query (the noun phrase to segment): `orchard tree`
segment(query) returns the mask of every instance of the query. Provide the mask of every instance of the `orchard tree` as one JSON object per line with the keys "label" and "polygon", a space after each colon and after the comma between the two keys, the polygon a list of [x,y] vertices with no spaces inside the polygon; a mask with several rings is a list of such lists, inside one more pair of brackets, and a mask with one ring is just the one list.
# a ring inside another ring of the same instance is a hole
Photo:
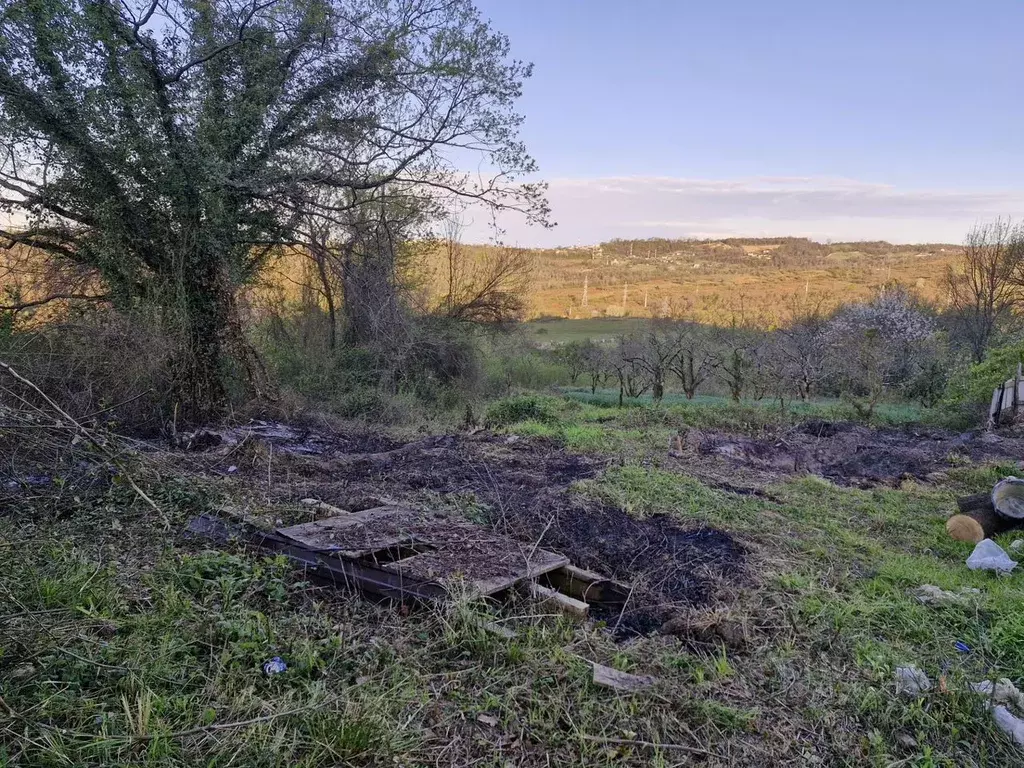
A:
{"label": "orchard tree", "polygon": [[653,401],[660,401],[664,395],[666,379],[681,354],[680,336],[674,324],[669,321],[655,320],[648,322],[643,330],[626,337],[620,345],[621,354],[625,360],[636,369],[643,372],[643,378],[650,383]]}
{"label": "orchard tree", "polygon": [[391,260],[395,233],[385,214],[395,200],[406,211],[417,201],[426,213],[459,198],[522,213],[531,221],[545,223],[548,215],[543,186],[517,183],[536,167],[517,135],[521,119],[513,108],[531,67],[509,58],[509,40],[491,29],[467,0],[0,0],[0,203],[12,224],[0,233],[0,245],[28,248],[96,272],[109,299],[119,308],[149,307],[174,329],[178,349],[171,361],[177,401],[188,416],[202,419],[221,408],[225,400],[224,368],[242,342],[233,313],[238,290],[255,279],[276,247],[301,240],[313,216],[349,229],[352,257],[372,275],[378,257]]}
{"label": "orchard tree", "polygon": [[870,418],[885,391],[907,386],[920,371],[923,361],[922,350],[930,349],[937,330],[932,319],[918,307],[913,297],[901,287],[888,287],[869,302],[844,306],[828,323],[822,335],[829,351],[831,367],[838,375],[843,391],[863,418]]}
{"label": "orchard tree", "polygon": [[717,362],[709,337],[708,331],[696,322],[681,322],[677,328],[677,336],[679,353],[670,366],[671,371],[676,374],[687,399],[693,399],[699,389],[714,372]]}

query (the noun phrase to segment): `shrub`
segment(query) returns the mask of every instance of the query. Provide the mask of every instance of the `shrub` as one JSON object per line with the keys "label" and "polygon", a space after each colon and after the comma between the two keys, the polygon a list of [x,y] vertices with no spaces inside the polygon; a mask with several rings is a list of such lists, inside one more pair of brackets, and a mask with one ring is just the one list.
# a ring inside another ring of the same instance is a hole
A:
{"label": "shrub", "polygon": [[554,398],[535,395],[524,395],[504,399],[494,402],[488,407],[485,417],[485,425],[490,428],[509,426],[518,422],[531,421],[543,424],[554,424],[558,419],[555,408],[558,401]]}
{"label": "shrub", "polygon": [[[162,429],[173,417],[170,363],[175,344],[149,318],[102,310],[22,330],[10,330],[0,335],[0,358],[36,385],[74,418],[137,434],[153,434]],[[34,404],[39,395],[14,388],[16,393]],[[5,380],[0,383],[8,387],[13,382]]]}
{"label": "shrub", "polygon": [[948,403],[954,404],[977,403],[987,405],[992,397],[993,390],[1014,375],[1018,364],[1024,363],[1024,341],[1017,341],[1010,344],[990,349],[981,363],[975,364],[955,372],[949,386]]}

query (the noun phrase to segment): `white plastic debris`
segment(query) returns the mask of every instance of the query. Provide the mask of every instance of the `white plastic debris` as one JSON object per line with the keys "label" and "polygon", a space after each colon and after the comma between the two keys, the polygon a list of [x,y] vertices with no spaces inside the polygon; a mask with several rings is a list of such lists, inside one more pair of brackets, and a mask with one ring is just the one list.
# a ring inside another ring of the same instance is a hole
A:
{"label": "white plastic debris", "polygon": [[1018,565],[1000,546],[990,539],[984,539],[978,543],[966,562],[968,568],[972,570],[991,570],[1001,573],[1009,573]]}
{"label": "white plastic debris", "polygon": [[981,594],[978,588],[962,588],[956,592],[947,591],[937,586],[929,584],[925,584],[909,590],[909,594],[923,604],[928,605],[968,605]]}
{"label": "white plastic debris", "polygon": [[287,668],[287,664],[279,657],[276,656],[264,663],[263,668],[264,674],[271,676],[284,672]]}
{"label": "white plastic debris", "polygon": [[932,683],[925,672],[913,665],[897,667],[895,671],[895,676],[897,684],[897,692],[913,696],[919,695],[931,689]]}
{"label": "white plastic debris", "polygon": [[1014,715],[1004,706],[999,705],[992,708],[993,717],[997,726],[1013,740],[1019,747],[1024,747],[1024,721]]}
{"label": "white plastic debris", "polygon": [[971,684],[972,690],[984,696],[994,704],[1012,704],[1024,711],[1024,693],[1017,689],[1013,682],[1007,678],[1002,678],[994,682],[986,680]]}
{"label": "white plastic debris", "polygon": [[1015,539],[1010,545],[1010,550],[1016,552],[1020,552],[1024,547],[1024,539]]}

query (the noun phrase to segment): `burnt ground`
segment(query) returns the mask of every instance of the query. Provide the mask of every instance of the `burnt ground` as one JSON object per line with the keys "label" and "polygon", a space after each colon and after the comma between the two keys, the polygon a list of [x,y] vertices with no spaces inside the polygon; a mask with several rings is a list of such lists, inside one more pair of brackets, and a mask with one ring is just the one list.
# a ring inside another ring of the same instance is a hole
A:
{"label": "burnt ground", "polygon": [[[687,527],[665,515],[638,520],[619,508],[569,490],[574,482],[595,477],[607,465],[605,460],[570,453],[552,440],[489,434],[435,436],[403,444],[376,435],[308,434],[301,430],[275,425],[257,430],[259,443],[269,444],[275,456],[270,495],[277,502],[291,502],[312,497],[350,512],[390,503],[430,504],[433,499],[528,545],[561,552],[575,564],[634,586],[626,611],[603,617],[620,635],[655,631],[682,606],[703,605],[715,600],[724,587],[742,581],[746,549],[721,529]],[[261,461],[243,463],[237,433],[227,435],[218,452],[228,450],[238,466],[232,474],[251,475],[255,483],[269,476]]]}
{"label": "burnt ground", "polygon": [[728,484],[714,480],[730,477],[746,484],[741,490],[754,490],[789,475],[814,474],[840,485],[856,487],[895,486],[907,478],[925,481],[940,480],[942,472],[958,465],[992,461],[1018,462],[1024,459],[1024,441],[1021,437],[980,432],[955,433],[936,428],[917,427],[876,429],[853,423],[812,420],[787,429],[781,429],[759,438],[712,431],[692,430],[682,435],[674,459],[695,475],[704,476],[720,487]]}
{"label": "burnt ground", "polygon": [[[261,423],[199,437],[194,444],[221,468],[264,485],[270,500],[285,506],[310,497],[349,511],[396,503],[453,508],[528,545],[561,552],[575,564],[631,584],[635,591],[624,614],[606,617],[620,632],[646,633],[657,628],[681,608],[710,604],[745,579],[746,548],[725,530],[688,527],[667,515],[636,519],[619,508],[569,489],[574,482],[594,478],[608,465],[606,459],[569,453],[557,441],[486,433],[433,436],[404,443],[373,432],[350,433]],[[904,479],[937,480],[940,472],[958,463],[1024,458],[1024,439],[976,433],[957,434],[938,429],[872,429],[852,423],[812,421],[759,438],[693,429],[681,437],[662,465],[692,475],[727,492],[765,494],[764,487],[786,476],[813,473],[847,486],[896,485]]]}

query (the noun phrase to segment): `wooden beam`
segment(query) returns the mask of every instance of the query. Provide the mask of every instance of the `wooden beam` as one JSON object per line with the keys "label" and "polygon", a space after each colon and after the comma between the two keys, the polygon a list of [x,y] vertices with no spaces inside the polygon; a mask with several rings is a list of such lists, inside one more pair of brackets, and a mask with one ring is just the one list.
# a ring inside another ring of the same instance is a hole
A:
{"label": "wooden beam", "polygon": [[547,587],[534,583],[530,583],[530,595],[541,604],[575,617],[585,620],[589,615],[589,605],[586,603]]}
{"label": "wooden beam", "polygon": [[547,573],[542,581],[560,592],[587,603],[597,603],[610,608],[620,607],[626,603],[631,592],[627,586],[596,573],[568,564],[561,568]]}

